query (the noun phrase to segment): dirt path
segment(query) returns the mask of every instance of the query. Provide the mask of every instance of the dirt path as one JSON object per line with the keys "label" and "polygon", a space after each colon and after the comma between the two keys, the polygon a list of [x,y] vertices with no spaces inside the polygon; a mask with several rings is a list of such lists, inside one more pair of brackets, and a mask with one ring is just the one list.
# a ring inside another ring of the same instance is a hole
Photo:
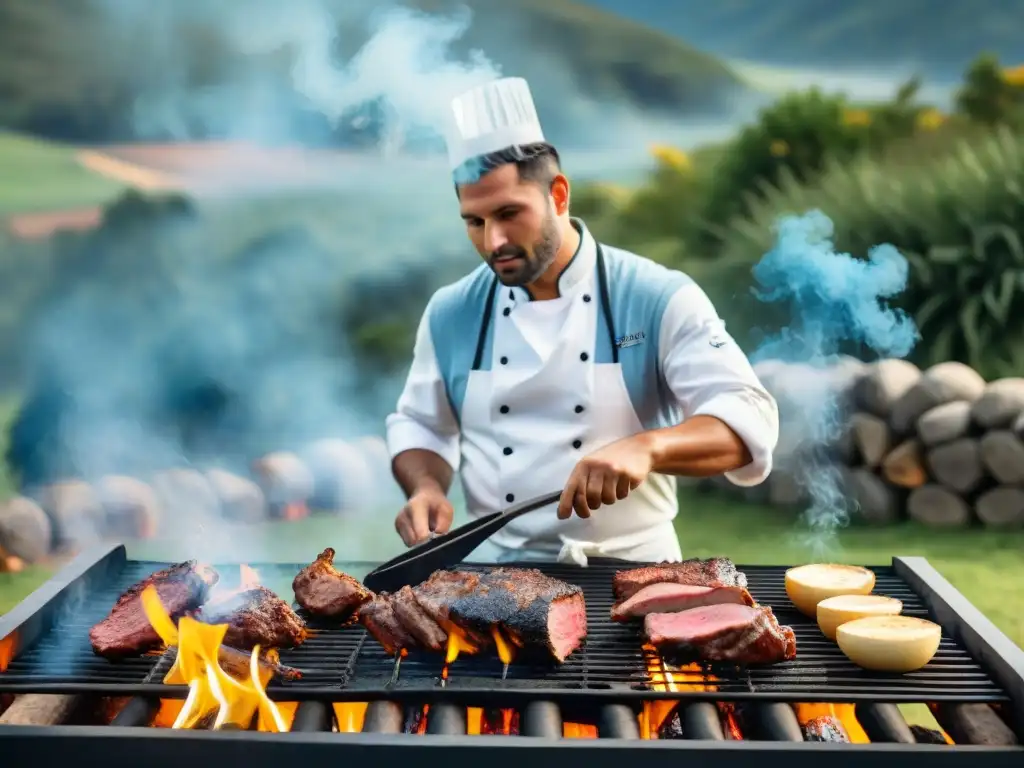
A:
{"label": "dirt path", "polygon": [[102,153],[90,150],[82,150],[76,154],[76,158],[82,166],[93,172],[133,187],[148,191],[178,190],[184,187],[183,182],[172,175],[121,160]]}

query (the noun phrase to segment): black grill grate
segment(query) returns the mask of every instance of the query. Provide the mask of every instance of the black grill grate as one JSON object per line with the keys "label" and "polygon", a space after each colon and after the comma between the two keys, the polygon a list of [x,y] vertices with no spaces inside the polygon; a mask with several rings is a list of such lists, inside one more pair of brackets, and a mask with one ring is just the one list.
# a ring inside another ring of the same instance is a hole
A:
{"label": "black grill grate", "polygon": [[[378,698],[470,700],[481,695],[512,702],[535,698],[552,699],[601,696],[686,697],[735,700],[763,698],[794,701],[987,702],[1007,701],[1007,696],[957,642],[944,636],[937,656],[922,670],[906,675],[889,675],[864,671],[845,658],[835,645],[823,637],[814,623],[795,610],[784,593],[784,567],[741,566],[754,599],[773,608],[780,622],[792,626],[797,636],[797,659],[772,666],[741,668],[729,665],[704,665],[705,672],[715,677],[713,692],[665,692],[652,685],[637,626],[610,622],[611,578],[624,565],[593,564],[589,567],[525,564],[580,586],[586,596],[589,630],[586,645],[561,665],[524,656],[516,659],[502,680],[502,663],[492,654],[461,657],[452,664],[443,690],[440,683],[443,661],[438,654],[412,654],[402,662],[395,679],[395,663],[361,627],[333,628],[310,619],[311,638],[300,648],[281,651],[281,662],[303,671],[301,681],[272,681],[268,691],[275,700],[366,700]],[[185,696],[186,689],[160,683],[170,664],[166,658],[150,656],[112,663],[94,655],[88,643],[88,628],[101,619],[126,588],[166,564],[130,561],[101,588],[81,596],[34,645],[18,654],[0,676],[0,691],[99,692]],[[924,603],[889,566],[876,567],[876,593],[901,599],[906,615],[928,617]],[[255,565],[267,585],[289,584],[301,565]],[[238,566],[221,568],[226,575]]]}

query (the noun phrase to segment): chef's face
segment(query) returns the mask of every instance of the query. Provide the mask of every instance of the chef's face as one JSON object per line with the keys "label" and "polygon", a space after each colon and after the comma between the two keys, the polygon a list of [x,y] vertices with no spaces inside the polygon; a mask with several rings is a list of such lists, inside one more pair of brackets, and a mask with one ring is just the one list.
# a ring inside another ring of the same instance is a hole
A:
{"label": "chef's face", "polygon": [[[542,276],[554,261],[562,241],[556,197],[551,190],[532,180],[521,180],[515,164],[508,164],[489,172],[476,183],[461,186],[459,190],[461,213],[474,246],[505,286],[520,286],[532,283]],[[567,184],[562,176],[554,184]]]}

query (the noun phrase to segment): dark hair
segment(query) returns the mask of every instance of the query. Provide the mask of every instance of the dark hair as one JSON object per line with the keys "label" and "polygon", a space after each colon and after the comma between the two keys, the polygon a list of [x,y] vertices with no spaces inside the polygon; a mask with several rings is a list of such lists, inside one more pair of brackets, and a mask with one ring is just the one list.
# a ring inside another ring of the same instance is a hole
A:
{"label": "dark hair", "polygon": [[517,145],[471,159],[454,171],[456,195],[460,183],[472,183],[491,171],[504,165],[513,164],[517,167],[518,175],[521,181],[532,182],[546,189],[550,187],[554,179],[561,171],[560,156],[554,146],[545,142]]}

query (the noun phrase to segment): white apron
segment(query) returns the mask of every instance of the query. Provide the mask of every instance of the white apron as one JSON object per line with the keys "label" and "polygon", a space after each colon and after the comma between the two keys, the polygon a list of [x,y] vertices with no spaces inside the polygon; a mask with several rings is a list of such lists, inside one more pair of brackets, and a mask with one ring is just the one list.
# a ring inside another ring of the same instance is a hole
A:
{"label": "white apron", "polygon": [[[592,253],[577,266],[587,273],[552,302],[531,302],[525,292],[498,285],[490,323],[494,323],[490,370],[470,370],[461,415],[463,461],[460,471],[470,516],[478,517],[563,488],[579,459],[605,445],[645,430],[631,403],[619,363],[594,364],[598,312],[602,312]],[[626,499],[594,510],[590,519],[557,520],[556,504],[530,513],[509,524],[467,559],[485,562],[562,559],[585,564],[587,554],[636,561],[679,561],[682,555],[672,522],[678,511],[675,478],[653,474]],[[582,248],[596,249],[596,244],[587,236]]]}

